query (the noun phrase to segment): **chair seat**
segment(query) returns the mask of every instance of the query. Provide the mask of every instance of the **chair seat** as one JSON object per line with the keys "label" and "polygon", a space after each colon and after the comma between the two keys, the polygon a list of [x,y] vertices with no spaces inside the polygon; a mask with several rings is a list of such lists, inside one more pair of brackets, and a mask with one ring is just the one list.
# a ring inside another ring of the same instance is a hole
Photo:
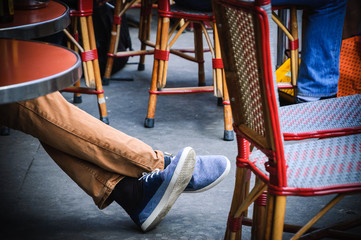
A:
{"label": "chair seat", "polygon": [[189,20],[202,21],[209,21],[214,19],[213,14],[212,12],[207,12],[194,10],[182,8],[182,7],[176,4],[172,4],[174,5],[171,5],[170,11],[165,11],[158,9],[158,13],[162,16],[165,15],[169,17],[178,18],[185,18]]}
{"label": "chair seat", "polygon": [[306,103],[301,104],[297,104],[281,107],[279,111],[281,128],[286,137],[288,134],[311,133],[320,132],[332,129],[341,130],[348,128],[361,128],[361,94],[338,98],[334,98],[325,100]]}
{"label": "chair seat", "polygon": [[[284,146],[284,151],[287,169],[287,176],[288,186],[282,192],[291,195],[311,195],[320,191],[340,192],[345,188],[361,188],[361,134],[357,134],[340,137],[330,138],[319,140],[305,141],[297,144],[297,148],[289,144]],[[268,173],[265,168],[265,164],[268,158],[260,150],[254,150],[250,156],[250,162],[254,163],[256,167],[260,169],[262,173],[268,177]]]}

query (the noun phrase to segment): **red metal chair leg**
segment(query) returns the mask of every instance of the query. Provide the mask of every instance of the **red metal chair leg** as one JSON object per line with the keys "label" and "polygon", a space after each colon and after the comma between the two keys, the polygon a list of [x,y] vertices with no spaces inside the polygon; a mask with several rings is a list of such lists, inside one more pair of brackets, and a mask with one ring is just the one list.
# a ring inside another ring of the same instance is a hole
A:
{"label": "red metal chair leg", "polygon": [[[109,120],[107,114],[106,104],[104,94],[101,77],[99,64],[98,57],[93,60],[94,71],[94,75],[95,79],[96,89],[99,93],[98,95],[97,93],[97,98],[98,106],[100,114],[100,120],[107,124],[109,124]],[[96,43],[93,24],[92,16],[87,16],[87,20],[89,31],[90,46],[91,50],[95,50],[96,52]]]}
{"label": "red metal chair leg", "polygon": [[[145,127],[149,128],[153,128],[154,126],[154,120],[156,104],[157,99],[157,95],[155,92],[157,91],[158,75],[159,69],[158,71],[159,65],[159,61],[161,61],[154,56],[153,68],[151,84],[149,93],[149,97],[147,115],[144,124]],[[160,17],[158,20],[158,28],[156,40],[156,49],[160,47],[161,41],[161,37],[160,30],[162,27],[162,20]]]}
{"label": "red metal chair leg", "polygon": [[[146,42],[150,40],[151,23],[152,13],[151,14],[153,4],[153,0],[142,0],[141,5],[140,21],[139,32],[139,39],[141,42],[141,51],[145,51],[147,46]],[[138,67],[138,71],[143,71],[145,68],[145,64],[144,66],[145,60],[145,55],[141,55],[139,61]]]}
{"label": "red metal chair leg", "polygon": [[[108,53],[115,54],[116,50],[117,51],[115,46],[116,42],[117,32],[117,27],[120,23],[121,18],[117,18],[120,12],[123,7],[123,3],[122,0],[116,0],[116,4],[114,10],[114,16],[112,28],[110,41]],[[114,61],[114,57],[112,56],[108,56],[105,71],[103,78],[103,84],[105,85],[109,85],[109,81],[111,76],[112,69]]]}
{"label": "red metal chair leg", "polygon": [[224,137],[223,139],[227,141],[233,141],[234,139],[234,133],[232,124],[233,122],[232,116],[232,112],[229,98],[227,84],[226,86],[225,75],[223,74],[223,97],[224,117]]}
{"label": "red metal chair leg", "polygon": [[257,240],[263,240],[265,231],[266,223],[265,219],[266,215],[267,194],[267,192],[263,192],[257,199],[254,204],[253,214],[252,235],[252,239]]}
{"label": "red metal chair leg", "polygon": [[[68,92],[88,94],[95,94],[97,97],[98,108],[100,116],[100,120],[109,125],[109,120],[107,115],[106,104],[104,96],[104,90],[103,90],[97,53],[92,16],[93,8],[92,1],[81,0],[83,1],[79,1],[79,11],[72,11],[72,16],[79,17],[82,37],[82,47],[73,39],[75,45],[82,51],[81,54],[83,63],[84,71],[84,75],[86,82],[87,87],[85,88],[80,87],[78,84],[73,87],[68,88],[61,91]],[[69,37],[68,33],[66,32]]]}

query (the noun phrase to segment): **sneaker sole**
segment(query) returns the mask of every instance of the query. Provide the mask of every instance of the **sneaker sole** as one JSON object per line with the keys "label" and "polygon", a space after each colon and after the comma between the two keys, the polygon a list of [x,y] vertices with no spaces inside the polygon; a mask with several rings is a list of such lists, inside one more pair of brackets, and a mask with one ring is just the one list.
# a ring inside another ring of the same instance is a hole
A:
{"label": "sneaker sole", "polygon": [[227,165],[225,170],[222,174],[222,175],[218,177],[215,181],[203,188],[196,190],[193,191],[189,190],[185,190],[184,193],[197,193],[202,192],[208,190],[212,188],[222,181],[228,174],[230,170],[231,166],[229,159],[227,157],[223,157],[227,160]]}
{"label": "sneaker sole", "polygon": [[142,231],[148,231],[154,228],[166,215],[172,206],[179,196],[184,190],[188,184],[192,176],[195,165],[195,161],[196,155],[194,150],[190,147],[186,147],[182,153],[169,184],[162,197],[160,201],[153,211],[146,220],[141,226]]}

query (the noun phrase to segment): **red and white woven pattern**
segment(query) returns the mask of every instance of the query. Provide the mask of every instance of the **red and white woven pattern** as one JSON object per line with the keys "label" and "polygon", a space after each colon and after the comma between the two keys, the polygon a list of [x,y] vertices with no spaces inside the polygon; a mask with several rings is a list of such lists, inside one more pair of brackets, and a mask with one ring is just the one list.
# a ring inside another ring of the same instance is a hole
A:
{"label": "red and white woven pattern", "polygon": [[[322,187],[361,183],[361,134],[325,139],[314,141],[309,141],[293,144],[289,144],[284,146],[285,157],[287,169],[287,179],[288,187],[301,188],[322,188]],[[264,163],[268,161],[267,157],[259,150],[254,150],[249,158],[264,174],[268,175],[265,169]]]}
{"label": "red and white woven pattern", "polygon": [[297,133],[317,131],[354,127],[361,126],[361,94],[355,95],[307,103],[290,105],[289,106],[281,107],[279,112],[280,116],[280,122],[283,133]]}
{"label": "red and white woven pattern", "polygon": [[261,98],[261,91],[259,83],[259,78],[258,65],[256,55],[256,45],[254,27],[254,20],[252,14],[243,11],[230,8],[226,8],[226,13],[231,35],[230,40],[232,43],[232,49],[235,61],[235,67],[238,80],[236,84],[239,93],[231,99],[235,103],[240,104],[239,111],[233,112],[235,119],[242,119],[243,123],[264,137],[265,132],[265,128],[263,112],[263,106]]}

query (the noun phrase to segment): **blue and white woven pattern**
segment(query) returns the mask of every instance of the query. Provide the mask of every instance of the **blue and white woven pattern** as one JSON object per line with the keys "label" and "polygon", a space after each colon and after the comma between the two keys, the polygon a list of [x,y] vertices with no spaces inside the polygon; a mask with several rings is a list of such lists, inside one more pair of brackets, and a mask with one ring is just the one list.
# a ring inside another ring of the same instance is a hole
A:
{"label": "blue and white woven pattern", "polygon": [[[361,183],[361,134],[313,141],[307,141],[299,143],[286,145],[284,147],[287,170],[287,177],[288,187],[301,188],[313,188],[356,183]],[[268,175],[265,169],[264,163],[269,160],[261,151],[257,150],[252,152],[250,157],[250,161],[255,163],[257,167],[265,174]]]}
{"label": "blue and white woven pattern", "polygon": [[349,96],[301,104],[297,104],[281,107],[279,112],[280,116],[280,122],[283,133],[298,133],[325,130],[339,128],[343,128],[361,126],[361,94]]}

